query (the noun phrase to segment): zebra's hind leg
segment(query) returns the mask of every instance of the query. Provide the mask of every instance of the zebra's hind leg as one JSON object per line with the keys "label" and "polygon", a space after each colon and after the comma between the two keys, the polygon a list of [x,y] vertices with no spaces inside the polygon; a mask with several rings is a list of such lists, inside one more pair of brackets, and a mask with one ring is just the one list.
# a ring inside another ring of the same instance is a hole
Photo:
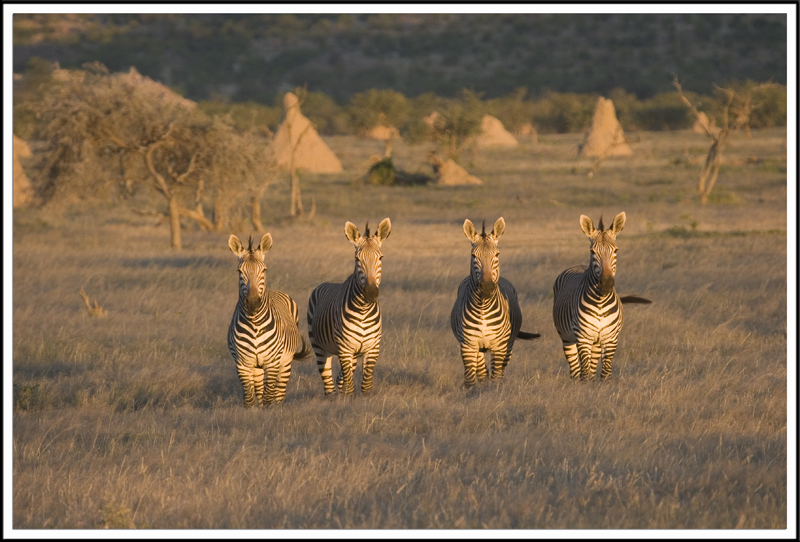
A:
{"label": "zebra's hind leg", "polygon": [[355,362],[355,356],[351,353],[345,353],[340,351],[338,356],[340,363],[342,375],[342,382],[339,392],[347,396],[354,394],[353,369]]}
{"label": "zebra's hind leg", "polygon": [[601,373],[601,379],[605,380],[611,377],[612,369],[612,364],[617,345],[617,340],[609,341],[604,346],[603,357]]}
{"label": "zebra's hind leg", "polygon": [[369,352],[367,352],[363,355],[362,372],[362,379],[361,390],[362,394],[368,393],[372,390],[373,380],[373,373],[374,367],[379,355],[380,345],[378,342]]}
{"label": "zebra's hind leg", "polygon": [[464,387],[468,389],[472,388],[476,383],[477,368],[480,363],[484,363],[484,372],[486,371],[485,367],[484,356],[478,349],[462,342],[461,347],[461,354],[465,369],[465,376]]}
{"label": "zebra's hind leg", "polygon": [[511,356],[511,351],[497,350],[499,351],[492,351],[492,369],[491,378],[494,380],[502,380],[504,375],[504,370]]}
{"label": "zebra's hind leg", "polygon": [[570,376],[572,379],[576,379],[581,376],[581,365],[579,361],[578,349],[576,343],[569,343],[563,340],[563,348],[565,356],[569,365],[570,372]]}

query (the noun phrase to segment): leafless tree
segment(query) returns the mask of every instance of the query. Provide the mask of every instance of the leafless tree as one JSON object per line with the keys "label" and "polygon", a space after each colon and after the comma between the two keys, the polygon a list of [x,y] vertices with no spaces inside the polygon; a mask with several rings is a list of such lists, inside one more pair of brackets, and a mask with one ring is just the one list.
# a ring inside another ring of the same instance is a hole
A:
{"label": "leafless tree", "polygon": [[227,224],[228,211],[238,203],[240,196],[246,196],[250,208],[252,225],[258,231],[264,230],[261,220],[261,200],[267,188],[277,178],[277,170],[274,157],[268,147],[267,141],[256,131],[250,130],[241,133],[237,132],[229,118],[222,116],[214,118],[210,135],[210,143],[215,149],[209,165],[209,177],[214,179],[215,192],[214,199],[214,228],[221,231]]}
{"label": "leafless tree", "polygon": [[[99,64],[61,77],[61,84],[42,101],[40,113],[40,136],[49,142],[47,173],[54,195],[59,187],[71,191],[97,192],[99,186],[106,187],[114,181],[107,172],[115,171],[127,191],[137,184],[147,184],[165,199],[168,207],[171,247],[181,249],[181,217],[193,218],[203,229],[210,230],[215,226],[204,214],[202,203],[207,189],[219,195],[233,189],[234,180],[220,179],[209,173],[225,168],[225,164],[241,174],[247,167],[237,152],[227,152],[241,147],[240,141],[214,124],[190,102],[181,98],[160,85],[131,71],[127,74],[110,74]],[[104,167],[94,167],[93,176],[86,170],[95,162]]]}
{"label": "leafless tree", "polygon": [[[721,124],[717,127],[713,127],[708,123],[699,122],[711,142],[699,179],[698,188],[701,204],[706,205],[710,194],[717,179],[722,162],[722,154],[727,144],[730,134],[744,127],[749,136],[749,128],[750,116],[757,105],[753,105],[753,98],[761,90],[776,85],[769,83],[749,85],[742,89],[738,90],[714,86],[721,106]],[[697,109],[683,93],[676,74],[673,79],[673,84],[681,100],[692,112],[696,119],[700,119],[700,114]]]}

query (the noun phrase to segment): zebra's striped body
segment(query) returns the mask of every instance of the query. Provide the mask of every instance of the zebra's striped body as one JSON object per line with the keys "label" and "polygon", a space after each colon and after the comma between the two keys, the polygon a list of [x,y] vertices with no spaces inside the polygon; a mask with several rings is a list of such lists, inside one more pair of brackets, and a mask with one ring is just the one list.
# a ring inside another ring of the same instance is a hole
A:
{"label": "zebra's striped body", "polygon": [[487,369],[483,353],[490,350],[492,357],[491,379],[502,379],[505,368],[511,356],[515,338],[532,339],[539,335],[521,333],[522,316],[515,289],[509,281],[499,276],[499,253],[496,243],[505,230],[505,223],[502,217],[496,221],[491,234],[478,234],[471,221],[465,220],[463,228],[466,236],[472,243],[471,274],[461,282],[451,314],[451,328],[460,346],[462,360],[465,368],[465,387],[470,388],[487,377]]}
{"label": "zebra's striped body", "polygon": [[601,219],[597,230],[589,217],[581,214],[580,223],[582,230],[591,240],[589,266],[575,266],[564,271],[555,279],[553,314],[555,326],[562,340],[564,353],[569,365],[571,378],[595,379],[598,363],[602,360],[601,379],[610,377],[619,334],[623,323],[623,310],[622,303],[614,287],[617,248],[616,235],[625,227],[626,214],[622,212],[615,217],[611,229],[605,230]]}
{"label": "zebra's striped body", "polygon": [[364,236],[360,235],[356,226],[348,221],[345,226],[345,235],[355,246],[355,271],[342,283],[323,283],[314,290],[309,299],[307,317],[310,343],[316,355],[318,368],[323,382],[325,395],[332,394],[335,389],[332,373],[332,356],[338,356],[341,370],[336,384],[346,396],[354,392],[353,377],[358,357],[363,355],[361,392],[366,393],[372,389],[373,370],[379,354],[382,331],[381,311],[378,302],[378,295],[381,278],[381,244],[391,233],[391,221],[387,217],[379,225],[374,235],[370,237],[368,225]]}
{"label": "zebra's striped body", "polygon": [[[262,238],[258,247],[254,249],[250,239],[250,246],[246,250],[235,235],[231,235],[228,246],[239,259],[239,297],[228,332],[228,348],[236,364],[238,376],[243,387],[245,407],[260,404],[281,403],[285,397],[286,387],[291,371],[292,359],[306,357],[310,352],[301,337],[298,328],[298,307],[291,297],[282,292],[267,289],[264,256],[272,245],[272,237],[268,232]],[[297,351],[302,345],[303,351]]]}

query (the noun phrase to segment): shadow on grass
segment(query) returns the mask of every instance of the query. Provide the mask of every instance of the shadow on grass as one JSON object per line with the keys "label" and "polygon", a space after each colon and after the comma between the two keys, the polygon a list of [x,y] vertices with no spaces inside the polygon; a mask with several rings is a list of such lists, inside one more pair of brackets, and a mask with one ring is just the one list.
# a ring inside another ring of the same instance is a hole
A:
{"label": "shadow on grass", "polygon": [[124,267],[135,269],[156,268],[185,268],[198,267],[211,268],[224,266],[229,267],[230,262],[230,258],[219,258],[211,256],[201,256],[197,257],[185,256],[167,256],[163,257],[143,258],[131,258],[126,260],[123,264]]}

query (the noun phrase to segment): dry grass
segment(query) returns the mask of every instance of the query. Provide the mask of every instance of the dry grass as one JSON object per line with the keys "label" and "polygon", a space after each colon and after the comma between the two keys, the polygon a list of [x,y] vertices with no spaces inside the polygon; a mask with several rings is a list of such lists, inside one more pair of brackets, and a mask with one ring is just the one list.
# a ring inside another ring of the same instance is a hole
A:
{"label": "dry grass", "polygon": [[[705,141],[693,133],[642,134],[633,160],[609,159],[591,181],[586,176],[593,163],[576,161],[570,153],[581,136],[541,136],[539,145],[475,153],[467,167],[487,185],[458,188],[358,186],[358,165],[383,144],[340,137],[328,141],[346,168],[342,176],[304,178],[304,195],[317,198],[315,222],[288,223],[288,186],[271,187],[265,202],[265,223],[276,241],[267,259],[269,285],[292,295],[304,313],[309,292],[322,280],[343,280],[352,270],[352,248],[341,233],[345,219],[360,225],[391,216],[394,230],[384,245],[383,285],[384,339],[373,395],[326,401],[314,362],[296,362],[283,406],[246,410],[226,343],[227,327],[237,296],[236,264],[226,245],[227,235],[187,231],[183,253],[168,253],[168,231],[119,206],[50,215],[32,210],[15,212],[13,247],[13,382],[5,381],[13,398],[13,525],[14,529],[175,528],[238,528],[777,529],[787,529],[787,229],[785,148],[781,131],[768,131],[731,141],[728,157],[760,156],[761,163],[723,166],[712,203],[702,208],[693,193],[700,167],[681,163],[685,144],[702,153]],[[562,269],[588,260],[588,242],[578,227],[579,214],[610,217],[624,209],[629,222],[619,237],[618,291],[652,298],[653,305],[629,306],[611,382],[571,382],[551,316],[553,280]],[[543,334],[537,342],[518,342],[502,385],[486,383],[468,395],[462,390],[463,368],[448,320],[458,283],[468,274],[469,244],[460,229],[464,218],[492,221],[502,214],[508,224],[501,245],[501,271],[519,290],[525,330]],[[394,155],[398,168],[423,170],[424,148],[397,144]],[[83,287],[108,311],[105,319],[90,318],[76,292]]]}

